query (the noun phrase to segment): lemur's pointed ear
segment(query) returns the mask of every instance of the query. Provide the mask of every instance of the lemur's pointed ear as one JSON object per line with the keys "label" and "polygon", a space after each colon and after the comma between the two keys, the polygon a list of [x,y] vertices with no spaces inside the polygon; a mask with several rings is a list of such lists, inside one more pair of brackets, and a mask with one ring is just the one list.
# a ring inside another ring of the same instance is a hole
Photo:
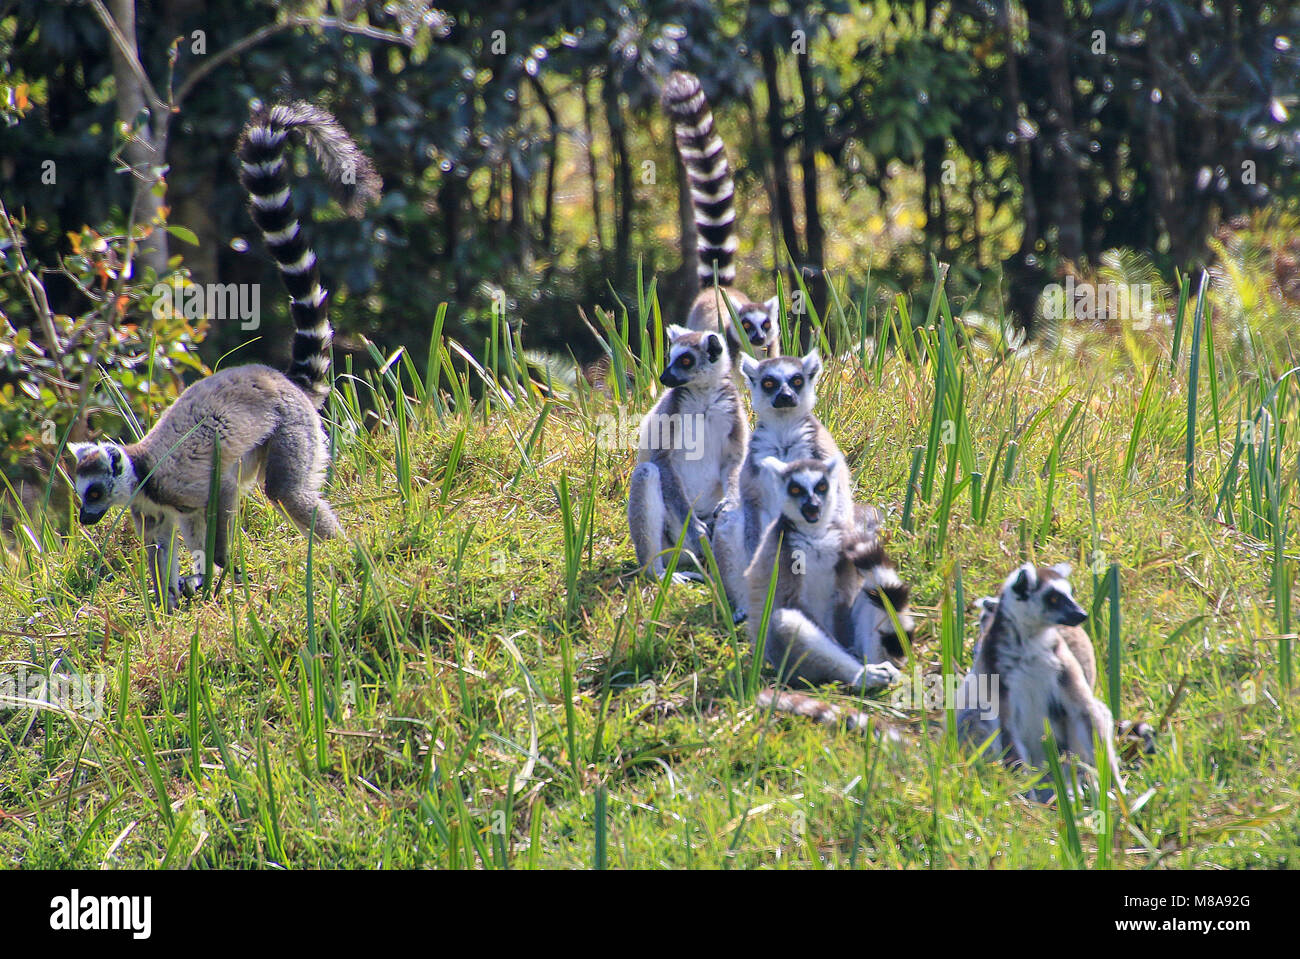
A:
{"label": "lemur's pointed ear", "polygon": [[716,363],[725,351],[725,345],[722,337],[715,333],[708,333],[704,342],[710,362]]}
{"label": "lemur's pointed ear", "polygon": [[756,358],[751,355],[742,353],[740,360],[740,367],[742,374],[749,383],[752,389],[758,375],[758,368],[759,364]]}
{"label": "lemur's pointed ear", "polygon": [[801,363],[804,374],[810,380],[815,380],[822,370],[823,366],[819,352],[815,347],[810,352],[803,357]]}
{"label": "lemur's pointed ear", "polygon": [[1071,564],[1062,562],[1057,564],[1052,567],[1053,571],[1063,578],[1068,579],[1072,572],[1072,568]]}
{"label": "lemur's pointed ear", "polygon": [[1036,586],[1037,577],[1032,565],[1027,563],[1019,568],[1011,585],[1013,591],[1019,599],[1023,601],[1027,599],[1029,594]]}
{"label": "lemur's pointed ear", "polygon": [[825,461],[825,468],[828,475],[834,474],[842,465],[842,457],[833,454],[830,458]]}
{"label": "lemur's pointed ear", "polygon": [[779,319],[780,307],[780,300],[779,296],[773,296],[763,304],[770,318],[774,320]]}
{"label": "lemur's pointed ear", "polygon": [[779,475],[786,468],[787,464],[774,456],[767,456],[762,460],[760,464],[763,468],[771,473]]}
{"label": "lemur's pointed ear", "polygon": [[676,324],[668,325],[667,332],[670,343],[676,340],[690,332],[687,328]]}
{"label": "lemur's pointed ear", "polygon": [[68,444],[68,448],[75,458],[77,469],[96,465],[99,460],[103,459],[103,452],[98,444],[90,443],[75,442]]}

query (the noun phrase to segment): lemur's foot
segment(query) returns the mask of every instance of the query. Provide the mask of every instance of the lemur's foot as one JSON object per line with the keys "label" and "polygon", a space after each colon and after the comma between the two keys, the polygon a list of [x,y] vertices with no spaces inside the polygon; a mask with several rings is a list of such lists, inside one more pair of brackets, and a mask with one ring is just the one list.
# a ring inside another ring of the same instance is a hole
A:
{"label": "lemur's foot", "polygon": [[866,665],[855,681],[854,686],[860,688],[868,690],[892,685],[900,679],[902,674],[891,662],[876,663]]}

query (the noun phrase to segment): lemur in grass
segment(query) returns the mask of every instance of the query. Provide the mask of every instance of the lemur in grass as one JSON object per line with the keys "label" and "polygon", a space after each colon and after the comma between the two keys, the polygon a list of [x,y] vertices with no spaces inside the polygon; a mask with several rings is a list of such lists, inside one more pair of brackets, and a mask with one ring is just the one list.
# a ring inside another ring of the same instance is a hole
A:
{"label": "lemur in grass", "polygon": [[[855,525],[844,521],[837,472],[846,468],[836,455],[828,460],[805,459],[787,463],[770,456],[762,464],[782,493],[780,513],[768,526],[745,576],[749,594],[749,632],[755,645],[762,641],[764,655],[785,680],[798,679],[814,684],[835,683],[859,691],[883,687],[897,680],[905,652],[899,633],[910,636],[914,627],[909,607],[909,591],[876,538],[863,536]],[[800,707],[808,697],[781,697],[777,694],[777,707],[810,715]],[[765,636],[759,630],[770,589],[773,597]]]}
{"label": "lemur in grass", "polygon": [[[959,735],[971,745],[979,745],[1000,731],[993,708],[981,710],[979,704],[978,674],[971,672],[964,681],[959,694],[956,718]],[[1081,627],[1060,625],[1056,628],[1080,666],[1089,689],[1095,689],[1097,678],[1094,646],[1088,634]],[[1116,726],[1117,741],[1126,743],[1124,751],[1127,755],[1153,755],[1156,751],[1156,731],[1148,722],[1134,720],[1122,720]],[[981,645],[990,628],[999,605],[998,597],[984,596],[974,601],[973,605],[979,612],[976,642],[972,650],[972,662],[978,661]]]}
{"label": "lemur in grass", "polygon": [[[1078,627],[1088,616],[1073,597],[1068,564],[1046,567],[1025,563],[1006,579],[995,603],[983,602],[982,631],[973,665],[958,694],[964,705],[957,715],[958,730],[968,739],[986,739],[995,732],[1000,734],[999,746],[1007,763],[1043,770],[1045,761],[1044,722],[1048,720],[1071,782],[1077,778],[1070,757],[1075,755],[1089,767],[1096,767],[1094,736],[1101,743],[1117,789],[1124,792],[1115,751],[1111,710],[1092,693],[1096,675],[1095,658],[1090,639]],[[996,687],[997,721],[980,718],[993,704],[981,701]],[[1034,795],[1045,799],[1052,790],[1040,787]]]}
{"label": "lemur in grass", "polygon": [[816,385],[823,368],[820,356],[815,349],[803,357],[779,356],[759,361],[747,355],[741,357],[741,370],[750,390],[756,421],[739,481],[739,498],[722,503],[715,524],[714,549],[736,622],[744,621],[749,609],[743,574],[755,553],[764,530],[780,514],[785,492],[773,484],[773,475],[761,465],[769,456],[785,462],[811,459],[840,461],[834,473],[837,490],[835,519],[847,527],[855,525],[864,536],[874,539],[882,522],[874,507],[853,503],[849,471],[837,442],[813,411],[816,400]]}
{"label": "lemur in grass", "polygon": [[215,450],[219,444],[221,468],[214,563],[224,570],[239,493],[258,483],[302,531],[328,538],[340,533],[339,520],[320,492],[328,462],[326,435],[319,410],[332,389],[329,373],[332,331],[316,258],[293,210],[287,152],[290,134],[297,131],[312,150],[349,214],[360,217],[366,204],[378,197],[381,183],[370,162],[330,113],[302,101],[266,107],[257,103],[239,141],[240,179],[250,198],[250,212],[278,266],[290,296],[290,309],[295,325],[291,361],[284,373],[259,363],[223,369],[187,387],[139,443],[71,443],[82,524],[96,524],[112,506],[127,506],[144,541],[152,582],[161,605],[173,610],[182,592],[176,539],[177,527],[195,560],[195,575],[185,579],[187,592],[201,583],[199,556],[206,543],[206,515]]}
{"label": "lemur in grass", "polygon": [[702,545],[716,508],[725,498],[736,499],[739,469],[747,447],[749,427],[731,372],[731,360],[724,337],[716,331],[694,331],[675,325],[669,327],[669,354],[659,381],[668,388],[641,421],[638,462],[629,483],[628,526],[640,566],[659,579],[666,573],[665,558],[684,533],[683,552],[695,561],[696,569],[675,572],[675,580],[703,578]]}

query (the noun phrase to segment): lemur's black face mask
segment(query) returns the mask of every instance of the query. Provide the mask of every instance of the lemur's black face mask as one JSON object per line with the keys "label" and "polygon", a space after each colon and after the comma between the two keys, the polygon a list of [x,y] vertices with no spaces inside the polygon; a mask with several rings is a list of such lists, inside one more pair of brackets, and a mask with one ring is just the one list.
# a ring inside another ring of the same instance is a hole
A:
{"label": "lemur's black face mask", "polygon": [[741,328],[752,346],[759,346],[765,344],[772,332],[772,322],[766,311],[746,311],[738,315]]}
{"label": "lemur's black face mask", "polygon": [[659,380],[665,386],[671,388],[681,386],[688,382],[690,378],[688,374],[693,365],[693,357],[689,354],[682,354],[668,365],[660,375]]}
{"label": "lemur's black face mask", "polygon": [[107,513],[107,492],[103,483],[93,483],[86,490],[79,513],[79,520],[82,525],[89,526],[96,524]]}
{"label": "lemur's black face mask", "polygon": [[1077,626],[1086,621],[1088,616],[1085,610],[1073,599],[1059,590],[1051,589],[1045,597],[1044,602],[1052,621],[1059,624],[1070,626]]}

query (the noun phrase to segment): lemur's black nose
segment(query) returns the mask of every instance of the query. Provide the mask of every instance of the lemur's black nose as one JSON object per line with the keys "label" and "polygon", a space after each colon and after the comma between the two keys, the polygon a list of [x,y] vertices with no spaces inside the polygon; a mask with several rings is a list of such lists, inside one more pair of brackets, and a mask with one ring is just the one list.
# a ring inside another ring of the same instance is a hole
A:
{"label": "lemur's black nose", "polygon": [[674,387],[679,386],[686,382],[686,379],[682,377],[671,368],[667,368],[661,374],[659,379],[662,384],[668,387]]}
{"label": "lemur's black nose", "polygon": [[95,524],[105,516],[106,511],[96,512],[91,512],[83,507],[79,512],[79,520],[82,525],[90,526]]}
{"label": "lemur's black nose", "polygon": [[774,408],[788,408],[797,406],[797,400],[795,394],[787,387],[783,387],[773,400],[772,404]]}

